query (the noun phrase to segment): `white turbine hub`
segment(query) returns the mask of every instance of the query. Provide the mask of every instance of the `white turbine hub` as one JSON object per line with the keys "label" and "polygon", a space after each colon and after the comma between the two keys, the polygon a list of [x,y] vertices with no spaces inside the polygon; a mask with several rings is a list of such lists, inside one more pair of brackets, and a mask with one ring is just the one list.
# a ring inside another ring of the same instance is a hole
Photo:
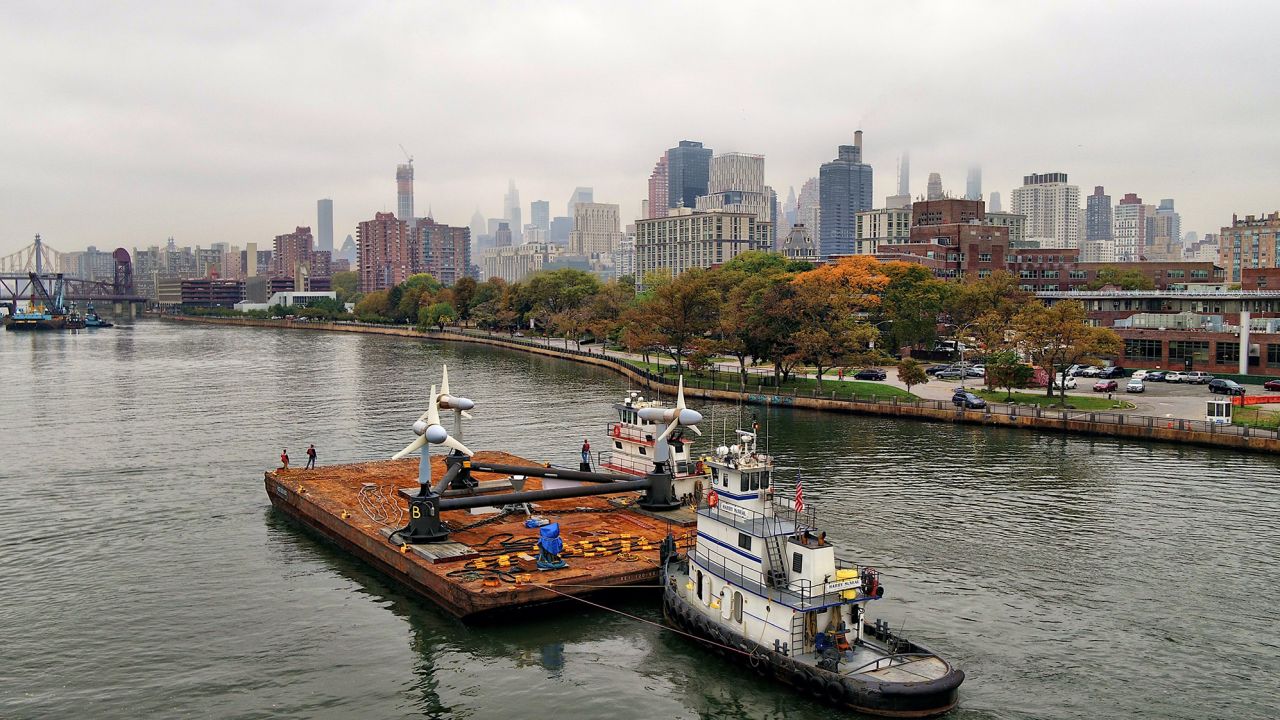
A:
{"label": "white turbine hub", "polygon": [[413,432],[417,435],[421,436],[426,432],[429,427],[425,420],[417,420],[413,425]]}

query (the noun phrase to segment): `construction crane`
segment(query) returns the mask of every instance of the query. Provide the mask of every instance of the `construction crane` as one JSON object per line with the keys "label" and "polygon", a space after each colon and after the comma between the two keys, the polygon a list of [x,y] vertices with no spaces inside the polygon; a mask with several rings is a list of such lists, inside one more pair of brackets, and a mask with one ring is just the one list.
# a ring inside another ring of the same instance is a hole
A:
{"label": "construction crane", "polygon": [[414,159],[413,156],[408,153],[403,144],[399,144],[400,148],[406,157],[408,164],[412,165]]}

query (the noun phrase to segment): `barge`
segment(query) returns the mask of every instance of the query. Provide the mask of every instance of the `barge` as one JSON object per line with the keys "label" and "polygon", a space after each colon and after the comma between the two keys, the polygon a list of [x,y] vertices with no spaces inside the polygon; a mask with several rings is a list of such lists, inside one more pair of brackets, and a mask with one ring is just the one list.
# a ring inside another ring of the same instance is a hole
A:
{"label": "barge", "polygon": [[[433,386],[427,410],[413,426],[417,439],[391,460],[302,469],[274,469],[264,474],[266,492],[274,508],[459,618],[473,618],[634,585],[658,586],[660,546],[669,535],[683,548],[693,541],[690,529],[696,523],[692,497],[681,498],[671,473],[651,472],[641,475],[590,472],[587,462],[577,470],[558,468],[499,451],[472,452],[440,425],[440,410],[453,410],[456,435],[474,402],[449,393],[447,371],[439,393]],[[670,462],[667,439],[674,429],[694,426],[701,416],[684,408],[682,392],[674,410],[649,403],[621,421],[626,433],[648,439],[663,468]],[[451,451],[448,455],[431,455],[432,445],[443,445]],[[420,451],[418,461],[399,458]],[[666,431],[655,430],[659,422],[670,423]]]}

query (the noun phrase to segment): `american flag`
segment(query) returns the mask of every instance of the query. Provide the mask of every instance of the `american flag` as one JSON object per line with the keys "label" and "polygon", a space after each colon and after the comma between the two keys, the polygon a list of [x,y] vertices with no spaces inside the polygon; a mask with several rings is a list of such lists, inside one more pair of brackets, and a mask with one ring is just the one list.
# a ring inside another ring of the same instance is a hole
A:
{"label": "american flag", "polygon": [[802,485],[800,474],[797,473],[796,487],[795,492],[794,504],[796,513],[804,512],[804,503]]}

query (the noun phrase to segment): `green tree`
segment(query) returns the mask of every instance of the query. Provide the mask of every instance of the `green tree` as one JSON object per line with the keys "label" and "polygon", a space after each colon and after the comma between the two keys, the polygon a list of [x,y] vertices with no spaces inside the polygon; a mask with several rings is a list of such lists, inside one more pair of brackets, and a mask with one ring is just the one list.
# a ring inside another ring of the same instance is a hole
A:
{"label": "green tree", "polygon": [[331,288],[335,293],[339,302],[343,303],[350,302],[354,302],[353,298],[358,294],[358,273],[355,271],[334,272],[331,277]]}
{"label": "green tree", "polygon": [[470,276],[464,276],[456,281],[452,287],[453,297],[453,302],[458,311],[459,319],[465,321],[470,319],[471,310],[474,306],[478,290],[478,282]]}
{"label": "green tree", "polygon": [[916,385],[928,383],[929,379],[928,375],[925,371],[925,366],[915,359],[908,357],[901,360],[897,366],[899,381],[903,383],[906,387],[907,392],[910,393],[912,387]]}
{"label": "green tree", "polygon": [[684,273],[674,280],[655,289],[652,296],[640,303],[638,320],[651,326],[662,339],[664,351],[676,361],[677,372],[682,372],[684,358],[688,353],[694,340],[702,338],[714,328],[719,305],[717,292],[709,281],[707,271],[695,269]]}
{"label": "green tree", "polygon": [[439,330],[443,330],[444,326],[455,322],[458,318],[458,312],[454,306],[447,302],[437,302],[421,309],[418,316],[418,324],[422,327],[436,326]]}
{"label": "green tree", "polygon": [[[1099,358],[1120,355],[1123,351],[1123,341],[1110,329],[1089,326],[1084,306],[1079,301],[1069,300],[1046,306],[1039,302],[1030,303],[1014,318],[1013,323],[1017,344],[1023,354],[1048,373],[1051,378],[1058,374],[1064,386],[1066,369],[1073,364],[1101,362]],[[1054,383],[1049,381],[1046,395],[1051,398],[1054,394]]]}
{"label": "green tree", "polygon": [[1012,393],[1015,388],[1024,388],[1028,386],[1033,378],[1035,372],[1034,368],[1020,361],[1016,352],[1009,350],[1004,350],[988,355],[985,370],[985,379],[989,386],[1006,389],[1006,401],[1012,400]]}

